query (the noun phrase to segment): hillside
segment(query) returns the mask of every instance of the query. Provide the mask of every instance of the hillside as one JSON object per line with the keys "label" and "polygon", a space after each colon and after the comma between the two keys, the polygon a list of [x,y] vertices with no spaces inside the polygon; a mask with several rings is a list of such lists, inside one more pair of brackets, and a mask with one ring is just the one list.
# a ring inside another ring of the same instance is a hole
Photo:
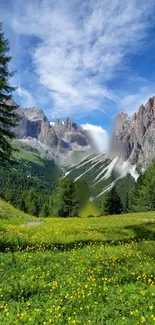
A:
{"label": "hillside", "polygon": [[[132,325],[144,323],[154,325],[155,318],[154,313],[154,283],[155,275],[154,270],[155,220],[155,213],[137,213],[118,216],[94,218],[56,219],[51,218],[42,220],[25,214],[13,208],[8,204],[0,200],[0,240],[1,280],[0,289],[1,293],[0,302],[0,321],[1,325],[24,324],[51,324],[58,325],[75,324],[79,325],[88,324],[104,324],[109,325],[113,323]],[[35,225],[30,223],[35,221],[44,223]]]}
{"label": "hillside", "polygon": [[46,181],[55,182],[57,178],[61,173],[60,169],[54,159],[49,158],[51,159],[46,158],[46,155],[41,155],[39,151],[35,148],[32,147],[28,144],[17,141],[14,140],[14,147],[17,151],[14,152],[14,157],[17,163],[15,164],[15,168],[19,168],[23,170],[25,172],[33,177],[45,179]]}
{"label": "hillside", "polygon": [[54,160],[49,160],[41,157],[39,152],[37,150],[33,149],[27,145],[15,142],[14,145],[17,151],[14,152],[14,160],[11,164],[7,164],[5,168],[1,166],[0,169],[0,197],[11,203],[16,207],[18,207],[25,212],[29,212],[30,214],[38,216],[44,208],[44,204],[48,202],[56,186],[57,180],[61,175],[61,171],[57,165]]}
{"label": "hillside", "polygon": [[77,182],[82,179],[86,181],[89,187],[90,192],[91,200],[97,199],[101,197],[115,185],[116,185],[119,194],[124,203],[124,198],[128,190],[133,187],[138,174],[137,173],[132,166],[126,164],[119,161],[119,157],[116,157],[113,159],[108,158],[105,153],[97,155],[91,155],[86,158],[78,164],[74,166],[68,165],[63,170],[64,177],[71,177]]}

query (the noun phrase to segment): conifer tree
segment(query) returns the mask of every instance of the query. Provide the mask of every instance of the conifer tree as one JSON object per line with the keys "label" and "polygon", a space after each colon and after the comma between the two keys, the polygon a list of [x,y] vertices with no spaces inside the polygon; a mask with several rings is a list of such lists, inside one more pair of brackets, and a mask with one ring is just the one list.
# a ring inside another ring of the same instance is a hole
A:
{"label": "conifer tree", "polygon": [[4,38],[4,34],[2,31],[2,25],[0,22],[0,164],[4,164],[6,161],[10,161],[12,150],[11,140],[13,139],[14,135],[13,131],[12,133],[12,128],[17,125],[18,117],[16,111],[17,106],[16,106],[12,100],[12,93],[15,89],[16,88],[10,86],[9,81],[13,74],[13,73],[9,72],[9,62],[11,61],[11,57],[8,55],[9,49],[9,45],[8,40]]}
{"label": "conifer tree", "polygon": [[89,199],[90,195],[90,192],[89,187],[85,179],[81,179],[76,182],[77,188],[77,194],[79,202],[80,207],[83,207],[84,203],[85,205],[86,203]]}
{"label": "conifer tree", "polygon": [[107,215],[120,214],[123,210],[122,204],[119,195],[118,195],[116,190],[114,186],[112,189],[107,195],[105,202],[104,209],[104,213]]}
{"label": "conifer tree", "polygon": [[49,217],[49,204],[45,202],[42,207],[40,214],[41,219],[42,218],[46,218]]}
{"label": "conifer tree", "polygon": [[53,212],[54,216],[59,217],[77,217],[78,213],[79,202],[77,192],[77,186],[75,182],[71,179],[66,179],[68,178],[64,179],[59,183],[59,184],[57,188],[56,194],[53,198],[53,204],[54,208]]}

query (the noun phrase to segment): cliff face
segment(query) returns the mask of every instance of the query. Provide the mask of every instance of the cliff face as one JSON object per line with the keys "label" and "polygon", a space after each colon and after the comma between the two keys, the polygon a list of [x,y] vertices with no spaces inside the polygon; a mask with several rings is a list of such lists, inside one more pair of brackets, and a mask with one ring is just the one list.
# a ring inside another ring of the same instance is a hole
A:
{"label": "cliff face", "polygon": [[32,139],[37,139],[41,143],[51,148],[52,149],[56,149],[60,152],[72,150],[72,146],[85,147],[89,145],[89,139],[86,135],[85,132],[68,118],[62,123],[58,118],[55,123],[51,125],[47,118],[42,110],[36,107],[28,108],[24,109],[19,107],[18,112],[20,119],[18,126],[14,130],[17,140],[23,140],[31,138]]}
{"label": "cliff face", "polygon": [[23,108],[18,108],[18,113],[20,117],[20,120],[18,125],[15,129],[16,138],[19,139],[25,139],[29,137],[32,138],[37,139],[44,144],[54,147],[57,145],[57,137],[53,129],[50,125],[46,117],[41,109],[34,107],[33,108],[21,109]]}
{"label": "cliff face", "polygon": [[121,113],[119,114],[117,120],[113,138],[118,145],[122,145],[123,158],[126,160],[128,159],[133,164],[138,164],[143,167],[147,167],[151,161],[155,156],[155,96],[150,98],[145,106],[141,105],[137,112],[131,118],[127,114]]}

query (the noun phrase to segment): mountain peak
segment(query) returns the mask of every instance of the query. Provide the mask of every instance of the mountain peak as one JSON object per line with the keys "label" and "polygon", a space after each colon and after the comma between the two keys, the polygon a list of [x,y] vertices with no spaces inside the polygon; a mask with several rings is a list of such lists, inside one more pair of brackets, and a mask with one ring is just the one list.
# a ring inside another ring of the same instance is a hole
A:
{"label": "mountain peak", "polygon": [[62,126],[62,121],[58,118],[57,118],[54,124],[54,127],[57,127]]}
{"label": "mountain peak", "polygon": [[146,109],[147,107],[151,107],[155,108],[155,96],[154,96],[152,97],[148,100],[148,101],[146,105]]}
{"label": "mountain peak", "polygon": [[64,125],[65,129],[72,130],[70,129],[75,130],[77,131],[78,129],[78,127],[76,123],[75,122],[71,122],[73,121],[68,117],[67,117],[64,122]]}
{"label": "mountain peak", "polygon": [[44,112],[43,113],[42,109],[39,108],[34,106],[35,107],[27,108],[23,109],[24,114],[27,118],[28,120],[33,121],[42,120],[46,118]]}
{"label": "mountain peak", "polygon": [[131,117],[126,116],[126,114],[122,113],[118,115],[118,118],[116,123],[116,127],[114,133],[114,137],[117,142],[118,143],[123,146],[124,152],[124,158],[129,159],[132,164],[137,164],[137,163],[143,167],[147,167],[151,161],[155,156],[155,131],[154,133],[155,127],[155,96],[152,96],[145,105],[141,105],[136,113]]}
{"label": "mountain peak", "polygon": [[64,125],[68,127],[68,126],[72,126],[72,120],[68,117],[67,117],[64,122]]}

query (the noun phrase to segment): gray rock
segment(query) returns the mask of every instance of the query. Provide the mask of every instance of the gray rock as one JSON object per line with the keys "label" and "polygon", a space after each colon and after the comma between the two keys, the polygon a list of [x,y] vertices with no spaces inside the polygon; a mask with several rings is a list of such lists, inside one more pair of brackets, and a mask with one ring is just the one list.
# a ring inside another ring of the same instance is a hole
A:
{"label": "gray rock", "polygon": [[35,139],[39,141],[43,145],[47,146],[53,150],[63,153],[71,151],[73,149],[73,145],[81,148],[86,147],[90,145],[90,139],[84,131],[68,118],[63,122],[58,119],[55,121],[54,125],[51,125],[48,120],[44,113],[41,109],[36,107],[28,108],[22,108],[18,107],[18,112],[20,119],[18,126],[14,128],[13,132],[14,131],[18,140],[26,140],[30,142],[30,139]]}
{"label": "gray rock", "polygon": [[146,168],[150,163],[155,156],[155,96],[150,98],[146,105],[141,105],[137,112],[131,118],[127,114],[121,113],[118,116],[114,133],[111,146],[114,146],[114,143],[121,147],[123,159],[128,160],[133,164],[138,164],[143,167]]}

